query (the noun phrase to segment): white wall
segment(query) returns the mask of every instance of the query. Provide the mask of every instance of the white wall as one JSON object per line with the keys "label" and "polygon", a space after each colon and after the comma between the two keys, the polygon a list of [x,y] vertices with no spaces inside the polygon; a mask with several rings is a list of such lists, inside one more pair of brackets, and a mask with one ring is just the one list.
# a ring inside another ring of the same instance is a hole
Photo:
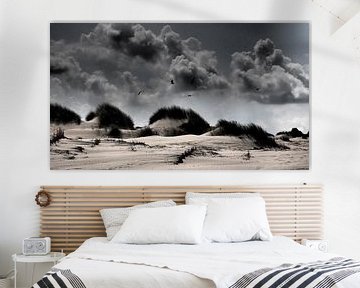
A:
{"label": "white wall", "polygon": [[[0,274],[11,268],[10,254],[20,251],[22,238],[38,234],[39,209],[34,202],[34,196],[41,184],[86,185],[188,185],[217,184],[222,185],[262,183],[323,183],[325,187],[325,236],[329,241],[331,251],[353,257],[360,258],[360,184],[360,80],[360,61],[355,59],[351,49],[351,28],[347,24],[333,36],[329,36],[331,15],[313,6],[312,1],[302,0],[283,1],[255,0],[235,0],[231,1],[205,0],[190,1],[160,0],[109,0],[105,1],[97,0],[1,0],[0,6],[0,197]],[[148,171],[88,171],[49,171],[49,108],[49,22],[54,20],[97,21],[117,20],[202,21],[222,21],[311,20],[313,29],[312,70],[312,110],[311,171],[223,171],[204,172]]]}

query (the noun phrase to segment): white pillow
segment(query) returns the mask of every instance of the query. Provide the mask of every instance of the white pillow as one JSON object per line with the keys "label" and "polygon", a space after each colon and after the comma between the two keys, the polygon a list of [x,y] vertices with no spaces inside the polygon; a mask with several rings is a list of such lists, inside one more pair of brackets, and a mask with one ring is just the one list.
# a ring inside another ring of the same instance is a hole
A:
{"label": "white pillow", "polygon": [[159,201],[142,204],[126,208],[116,208],[102,209],[99,211],[103,220],[104,225],[106,229],[107,237],[108,240],[111,240],[119,230],[131,211],[136,209],[143,208],[165,207],[176,206],[175,202],[171,200],[165,200],[163,201]]}
{"label": "white pillow", "polygon": [[272,236],[269,226],[266,213],[265,202],[262,197],[246,197],[248,198],[226,199],[212,199],[208,201],[207,212],[204,224],[203,232],[203,236],[206,241],[215,242],[239,242],[258,239],[261,240],[271,240]]}
{"label": "white pillow", "polygon": [[110,242],[117,243],[142,244],[155,244],[159,243],[176,244],[197,244],[201,242],[201,240],[203,225],[206,213],[206,205],[179,205],[181,206],[146,209],[139,209],[132,211],[124,223],[120,230]]}
{"label": "white pillow", "polygon": [[226,199],[241,198],[254,197],[258,197],[261,195],[258,193],[247,192],[243,193],[203,193],[191,192],[187,192],[185,198],[185,203],[188,204],[206,204],[212,199],[224,198]]}

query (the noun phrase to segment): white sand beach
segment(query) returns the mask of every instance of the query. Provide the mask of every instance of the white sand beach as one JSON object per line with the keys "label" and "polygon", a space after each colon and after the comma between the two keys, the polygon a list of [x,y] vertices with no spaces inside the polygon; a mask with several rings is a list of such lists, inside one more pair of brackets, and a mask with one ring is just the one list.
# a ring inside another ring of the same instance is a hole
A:
{"label": "white sand beach", "polygon": [[76,169],[87,170],[119,170],[124,169],[157,170],[169,169],[174,170],[188,169],[193,170],[254,170],[258,169],[275,170],[290,170],[309,169],[309,139],[293,138],[289,141],[283,141],[277,138],[277,143],[284,145],[289,149],[267,148],[258,147],[251,137],[243,136],[239,137],[229,136],[187,135],[167,137],[161,136],[154,136],[119,139],[106,137],[104,131],[87,123],[79,125],[67,125],[63,127],[65,131],[65,138],[50,146],[50,168],[56,170]]}

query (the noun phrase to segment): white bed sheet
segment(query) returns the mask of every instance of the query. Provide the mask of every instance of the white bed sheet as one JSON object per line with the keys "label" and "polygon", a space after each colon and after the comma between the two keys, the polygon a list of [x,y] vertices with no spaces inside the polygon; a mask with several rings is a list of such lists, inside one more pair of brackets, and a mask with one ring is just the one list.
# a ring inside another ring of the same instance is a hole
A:
{"label": "white bed sheet", "polygon": [[[338,256],[335,255],[312,250],[297,243],[286,237],[274,237],[273,241],[255,241],[239,243],[206,243],[198,245],[173,245],[169,244],[147,245],[112,244],[104,238],[92,238],[88,240],[80,247],[61,261],[56,267],[60,269],[69,269],[81,278],[87,288],[98,287],[120,287],[124,288],[133,287],[147,288],[180,287],[209,288],[216,287],[223,288],[231,286],[235,280],[252,271],[267,267],[275,267],[285,263],[304,263],[328,259]],[[359,273],[342,280],[336,287],[360,288],[360,277]]]}
{"label": "white bed sheet", "polygon": [[56,268],[65,269],[69,269],[81,279],[87,288],[113,288],[117,287],[122,288],[187,288],[191,287],[198,288],[216,288],[213,282],[209,280],[199,278],[191,274],[184,272],[179,272],[168,269],[161,268],[144,265],[99,261],[71,258],[63,261],[56,266]]}

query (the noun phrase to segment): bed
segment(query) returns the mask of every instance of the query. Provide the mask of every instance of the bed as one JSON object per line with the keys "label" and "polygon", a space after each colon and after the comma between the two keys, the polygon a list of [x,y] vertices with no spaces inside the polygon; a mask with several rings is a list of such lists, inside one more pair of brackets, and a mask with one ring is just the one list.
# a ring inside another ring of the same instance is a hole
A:
{"label": "bed", "polygon": [[[301,245],[286,237],[278,236],[269,242],[254,241],[239,243],[209,243],[197,245],[175,245],[171,244],[143,245],[111,244],[105,237],[90,238],[75,251],[53,268],[55,272],[71,271],[71,275],[64,274],[69,278],[61,277],[67,287],[95,287],[148,288],[153,287],[166,288],[170,287],[177,288],[193,287],[200,288],[218,287],[222,288],[239,287],[289,287],[291,286],[272,286],[285,272],[281,271],[268,280],[267,286],[256,286],[250,283],[244,282],[244,276],[258,271],[266,273],[268,269],[280,268],[287,271],[288,276],[284,281],[299,274],[299,271],[312,267],[337,267],[339,272],[335,277],[323,278],[319,276],[311,286],[300,286],[308,279],[313,276],[302,275],[291,287],[345,287],[353,288],[360,287],[360,263],[354,261],[350,262],[337,256],[313,250]],[[48,287],[51,285],[44,285],[43,280],[33,287]],[[299,265],[299,263],[307,264],[302,267],[295,267],[290,271],[291,264]],[[50,277],[50,281],[56,288],[56,279]],[[348,264],[340,269],[338,267],[344,263]],[[80,279],[71,283],[76,276]],[[70,279],[70,284],[63,279]]]}
{"label": "bed", "polygon": [[[261,288],[270,287],[305,287],[310,288],[341,287],[360,288],[360,262],[313,250],[299,244],[299,240],[306,238],[319,239],[322,235],[322,206],[321,185],[294,185],[292,186],[198,187],[82,187],[41,187],[53,197],[51,205],[42,209],[41,215],[42,233],[53,237],[53,250],[61,248],[71,253],[49,271],[34,287],[84,287],[88,288],[97,287],[150,287],[154,288],[171,287],[210,287],[224,288],[247,287]],[[100,225],[96,211],[104,207],[127,207],[135,204],[166,199],[173,199],[178,203],[183,204],[186,191],[231,193],[236,192],[259,192],[266,202],[270,226],[274,236],[271,241],[249,241],[237,243],[202,243],[197,245],[169,244],[135,245],[109,242],[106,237],[90,237],[94,236],[105,236],[104,227]]]}

